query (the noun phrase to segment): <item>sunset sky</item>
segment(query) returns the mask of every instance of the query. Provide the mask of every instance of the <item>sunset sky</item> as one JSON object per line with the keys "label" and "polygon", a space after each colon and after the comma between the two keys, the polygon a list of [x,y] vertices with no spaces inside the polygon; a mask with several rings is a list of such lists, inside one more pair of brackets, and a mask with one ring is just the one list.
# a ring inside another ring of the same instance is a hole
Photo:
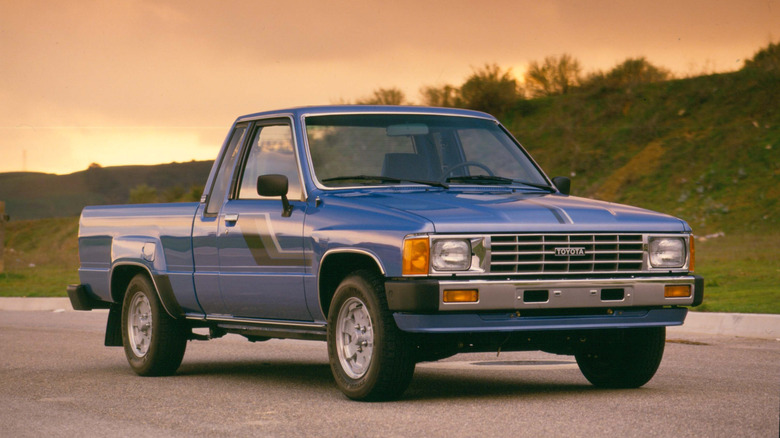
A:
{"label": "sunset sky", "polygon": [[82,170],[94,162],[105,166],[213,159],[230,125],[238,115],[292,106],[338,103],[367,97],[377,88],[399,87],[412,102],[420,102],[419,89],[427,85],[460,85],[476,69],[493,62],[521,77],[528,62],[567,53],[579,60],[586,72],[610,69],[627,58],[644,56],[653,64],[671,69],[679,77],[739,69],[757,50],[780,39],[780,0],[489,1],[438,0],[346,1],[167,1],[137,0],[91,1],[0,0],[0,172],[33,171],[64,174]]}

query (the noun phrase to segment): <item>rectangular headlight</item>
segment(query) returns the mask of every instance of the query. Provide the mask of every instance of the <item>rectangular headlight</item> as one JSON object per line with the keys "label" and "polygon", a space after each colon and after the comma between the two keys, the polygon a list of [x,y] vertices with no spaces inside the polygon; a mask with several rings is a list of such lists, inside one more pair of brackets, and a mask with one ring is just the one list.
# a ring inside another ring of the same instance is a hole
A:
{"label": "rectangular headlight", "polygon": [[672,237],[651,237],[649,241],[649,261],[652,268],[682,268],[686,260],[686,246],[684,238]]}
{"label": "rectangular headlight", "polygon": [[461,271],[468,270],[471,265],[471,245],[469,241],[464,239],[439,239],[433,241],[431,249],[431,264],[434,270],[439,271]]}

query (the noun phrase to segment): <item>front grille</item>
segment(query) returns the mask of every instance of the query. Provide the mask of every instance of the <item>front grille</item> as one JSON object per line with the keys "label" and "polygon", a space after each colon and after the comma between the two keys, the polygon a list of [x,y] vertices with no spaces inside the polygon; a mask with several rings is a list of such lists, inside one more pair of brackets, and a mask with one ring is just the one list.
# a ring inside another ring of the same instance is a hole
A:
{"label": "front grille", "polygon": [[490,274],[575,274],[598,273],[622,273],[641,272],[643,267],[643,236],[639,234],[522,234],[518,235],[494,235],[490,237],[491,253]]}

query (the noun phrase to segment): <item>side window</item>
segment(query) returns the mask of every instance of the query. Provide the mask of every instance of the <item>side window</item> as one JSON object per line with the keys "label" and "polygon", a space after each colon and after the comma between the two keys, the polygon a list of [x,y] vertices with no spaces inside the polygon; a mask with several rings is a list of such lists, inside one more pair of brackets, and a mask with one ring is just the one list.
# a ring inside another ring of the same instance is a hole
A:
{"label": "side window", "polygon": [[218,213],[227,191],[230,186],[231,172],[239,155],[240,148],[247,130],[248,126],[246,124],[236,126],[221,162],[214,181],[206,206],[205,213],[210,215]]}
{"label": "side window", "polygon": [[279,174],[287,176],[289,187],[287,197],[293,200],[301,199],[302,193],[290,124],[279,124],[261,125],[256,128],[244,169],[238,194],[238,199],[260,199],[257,190],[257,177],[269,174]]}

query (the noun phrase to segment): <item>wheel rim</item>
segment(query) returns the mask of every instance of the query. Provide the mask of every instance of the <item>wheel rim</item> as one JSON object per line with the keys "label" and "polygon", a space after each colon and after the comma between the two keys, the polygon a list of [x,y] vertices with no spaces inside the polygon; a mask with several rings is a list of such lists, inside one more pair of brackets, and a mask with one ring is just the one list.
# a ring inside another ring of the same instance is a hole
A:
{"label": "wheel rim", "polygon": [[354,297],[350,297],[341,307],[337,321],[336,334],[337,352],[341,367],[350,378],[357,379],[363,377],[367,372],[371,362],[374,343],[374,336],[372,322],[366,306],[362,301]]}
{"label": "wheel rim", "polygon": [[148,352],[152,336],[152,319],[151,306],[149,301],[145,294],[138,292],[133,298],[129,310],[128,317],[129,321],[128,328],[128,335],[131,349],[136,356],[141,357],[145,356]]}

